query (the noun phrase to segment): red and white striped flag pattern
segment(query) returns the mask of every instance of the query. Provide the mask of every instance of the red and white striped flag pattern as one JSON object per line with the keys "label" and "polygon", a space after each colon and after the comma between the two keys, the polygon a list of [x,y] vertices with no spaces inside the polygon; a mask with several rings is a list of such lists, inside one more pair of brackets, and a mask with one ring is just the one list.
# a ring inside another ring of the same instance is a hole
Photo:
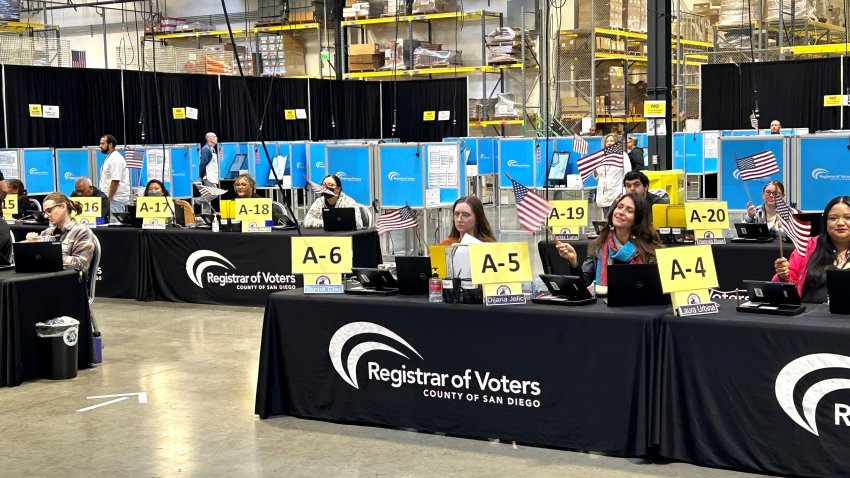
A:
{"label": "red and white striped flag pattern", "polygon": [[395,230],[399,230],[409,228],[413,228],[418,226],[416,216],[409,206],[405,206],[401,208],[380,216],[376,222],[376,227],[379,234]]}
{"label": "red and white striped flag pattern", "polygon": [[779,173],[779,169],[776,158],[772,152],[768,151],[764,151],[759,153],[741,158],[736,159],[740,180],[749,180],[767,177]]}
{"label": "red and white striped flag pattern", "polygon": [[798,252],[805,257],[807,252],[807,246],[811,233],[811,224],[800,220],[792,214],[792,210],[778,194],[775,198],[777,216],[781,227],[791,240]]}
{"label": "red and white striped flag pattern", "polygon": [[530,191],[524,186],[511,178],[508,178],[511,180],[516,202],[517,213],[520,225],[525,230],[529,232],[536,232],[546,220],[553,208],[551,204],[543,198],[536,194]]}
{"label": "red and white striped flag pattern", "polygon": [[144,153],[141,151],[137,151],[133,148],[125,147],[124,152],[125,163],[127,168],[134,169],[141,169],[143,166],[143,159]]}
{"label": "red and white striped flag pattern", "polygon": [[586,155],[588,150],[588,145],[587,141],[577,134],[574,134],[573,141],[573,151],[578,154],[582,156]]}
{"label": "red and white striped flag pattern", "polygon": [[752,112],[750,116],[750,121],[751,127],[757,130],[759,129],[758,126],[759,125],[758,121],[758,117],[755,112]]}
{"label": "red and white striped flag pattern", "polygon": [[583,182],[599,167],[604,165],[624,167],[624,160],[623,155],[624,151],[622,142],[618,142],[581,159],[576,163],[581,176]]}
{"label": "red and white striped flag pattern", "polygon": [[214,187],[203,185],[197,185],[199,191],[202,197],[219,196],[227,192],[227,190]]}
{"label": "red and white striped flag pattern", "polygon": [[320,195],[327,194],[334,195],[334,193],[323,186],[324,185],[319,185],[311,181],[307,180],[307,184],[311,187],[311,189],[315,194]]}

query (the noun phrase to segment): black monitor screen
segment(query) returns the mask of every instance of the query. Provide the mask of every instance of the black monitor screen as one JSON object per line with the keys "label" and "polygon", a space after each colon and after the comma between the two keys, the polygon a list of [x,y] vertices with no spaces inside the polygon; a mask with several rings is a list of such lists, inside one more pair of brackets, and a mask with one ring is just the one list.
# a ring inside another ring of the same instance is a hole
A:
{"label": "black monitor screen", "polygon": [[569,152],[555,152],[550,164],[549,175],[549,181],[564,181],[569,160]]}
{"label": "black monitor screen", "polygon": [[240,170],[244,170],[248,168],[245,165],[247,157],[247,154],[236,154],[233,160],[230,165],[229,172],[234,175],[238,175]]}

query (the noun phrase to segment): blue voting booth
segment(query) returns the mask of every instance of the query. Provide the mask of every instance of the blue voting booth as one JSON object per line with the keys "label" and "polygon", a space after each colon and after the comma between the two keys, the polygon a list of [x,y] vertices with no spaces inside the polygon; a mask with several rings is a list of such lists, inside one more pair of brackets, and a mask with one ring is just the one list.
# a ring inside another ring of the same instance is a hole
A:
{"label": "blue voting booth", "polygon": [[193,193],[193,186],[192,161],[191,151],[199,147],[195,145],[177,145],[169,148],[171,156],[171,179],[169,189],[171,196],[178,198],[185,198],[192,197]]}
{"label": "blue voting booth", "polygon": [[377,195],[380,200],[381,208],[398,208],[407,205],[413,208],[424,208],[426,204],[425,199],[426,177],[426,160],[422,152],[422,146],[416,143],[409,144],[382,144],[377,146],[377,162],[378,188]]}
{"label": "blue voting booth", "polygon": [[[425,164],[425,187],[429,189],[439,189],[439,204],[450,205],[460,197],[466,182],[466,170],[460,143],[425,143],[421,145]],[[439,163],[433,159],[439,155]]]}
{"label": "blue voting booth", "polygon": [[311,142],[306,145],[307,163],[306,179],[316,184],[320,184],[326,175],[326,168],[325,164],[326,158],[326,147],[331,143],[317,142]]}
{"label": "blue voting booth", "polygon": [[[581,156],[573,150],[574,141],[574,137],[559,137],[554,140],[554,151],[560,153],[569,153],[568,164],[566,168],[566,175],[579,174],[577,163]],[[588,155],[598,151],[602,149],[604,137],[598,136],[583,138],[588,144]],[[584,188],[595,187],[597,183],[596,179],[591,176],[582,183]]]}
{"label": "blue voting booth", "polygon": [[325,176],[333,174],[339,177],[342,183],[343,192],[354,199],[358,204],[370,205],[374,197],[371,179],[373,175],[371,160],[371,146],[367,144],[333,144],[327,146],[325,150],[326,157],[325,162]]}
{"label": "blue voting booth", "polygon": [[791,200],[797,202],[797,207],[803,211],[820,212],[829,201],[836,196],[850,194],[850,151],[848,147],[850,140],[846,135],[805,135],[794,138],[796,142],[794,149],[798,152],[795,163],[792,168],[795,173],[793,183],[794,194]]}
{"label": "blue voting booth", "polygon": [[703,132],[681,132],[673,134],[673,169],[683,170],[687,174],[704,174],[717,172],[719,138],[722,136],[720,131],[705,131]]}
{"label": "blue voting booth", "polygon": [[76,180],[81,177],[88,177],[95,181],[92,171],[91,157],[88,150],[81,148],[74,149],[56,149],[55,154],[57,178],[58,185],[57,190],[67,195],[74,193]]}
{"label": "blue voting booth", "polygon": [[28,194],[33,195],[50,193],[56,191],[56,174],[54,166],[53,148],[24,148],[21,157],[22,180],[27,190]]}
{"label": "blue voting booth", "polygon": [[[747,190],[755,205],[761,204],[761,192],[767,181],[774,179],[782,181],[786,188],[786,196],[791,197],[792,188],[788,181],[790,162],[790,138],[779,135],[767,136],[721,137],[719,149],[720,153],[719,165],[720,171],[720,179],[718,189],[720,199],[727,202],[729,210],[745,210],[748,201]],[[739,179],[739,172],[737,168],[736,158],[742,158],[768,150],[773,153],[776,158],[780,171],[770,177],[743,181]]]}
{"label": "blue voting booth", "polygon": [[285,188],[303,188],[306,184],[307,156],[307,147],[305,142],[265,142],[272,159],[270,165],[266,155],[262,151],[262,144],[257,144],[260,155],[260,161],[256,163],[255,178],[259,187],[268,188],[275,187],[275,181],[272,172],[272,165],[278,177],[282,181]]}

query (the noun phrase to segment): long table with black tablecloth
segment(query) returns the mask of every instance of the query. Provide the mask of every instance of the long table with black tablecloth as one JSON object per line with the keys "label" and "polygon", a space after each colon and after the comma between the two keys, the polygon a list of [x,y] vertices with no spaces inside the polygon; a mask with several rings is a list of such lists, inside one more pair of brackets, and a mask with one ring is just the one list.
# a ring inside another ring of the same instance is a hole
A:
{"label": "long table with black tablecloth", "polygon": [[[291,238],[297,235],[296,231],[276,231],[250,234],[217,232],[195,229],[144,230],[142,238],[144,252],[142,267],[142,300],[161,300],[213,304],[264,305],[270,292],[302,287],[303,277],[291,273]],[[375,267],[382,261],[376,230],[336,233],[331,233],[320,230],[306,229],[303,236],[352,236],[353,267]]]}
{"label": "long table with black tablecloth", "polygon": [[832,477],[850,476],[850,316],[830,315],[826,305],[810,305],[803,315],[788,317],[736,313],[733,301],[723,301],[720,314],[681,319],[667,314],[662,320],[658,439],[662,456],[706,466],[729,467],[764,473],[799,476]]}
{"label": "long table with black tablecloth", "polygon": [[620,456],[639,456],[647,453],[653,400],[656,338],[663,307],[610,309],[601,304],[574,308],[540,305],[500,307],[428,303],[427,297],[325,295],[320,298],[297,291],[274,293],[268,298],[262,335],[255,412],[263,418],[282,414],[342,422],[380,425],[604,452]]}
{"label": "long table with black tablecloth", "polygon": [[[123,298],[135,299],[141,297],[145,291],[140,289],[142,282],[139,264],[144,253],[141,240],[142,230],[128,227],[100,227],[93,230],[101,245],[101,256],[96,287],[96,296],[100,297]],[[24,240],[27,233],[32,232],[38,233],[46,228],[42,225],[31,225],[17,224],[10,227],[17,241]]]}
{"label": "long table with black tablecloth", "polygon": [[91,326],[85,282],[80,281],[79,273],[75,271],[63,271],[54,273],[28,274],[11,271],[1,271],[0,276],[0,386],[15,386],[36,377],[36,335],[35,324],[62,316],[69,316],[81,322],[78,337],[78,369],[89,368],[92,349]]}
{"label": "long table with black tablecloth", "polygon": [[[779,246],[777,241],[766,243],[730,243],[712,246],[719,285],[717,291],[734,294],[735,289],[744,289],[742,282],[746,280],[761,280],[770,281],[774,274],[774,262],[779,256]],[[554,243],[550,241],[541,241],[538,245],[544,272],[552,274],[569,275],[569,267],[567,262],[559,257],[555,249]],[[576,250],[580,261],[587,256],[588,240],[570,242]],[[786,256],[793,250],[793,246],[785,245],[784,252]]]}

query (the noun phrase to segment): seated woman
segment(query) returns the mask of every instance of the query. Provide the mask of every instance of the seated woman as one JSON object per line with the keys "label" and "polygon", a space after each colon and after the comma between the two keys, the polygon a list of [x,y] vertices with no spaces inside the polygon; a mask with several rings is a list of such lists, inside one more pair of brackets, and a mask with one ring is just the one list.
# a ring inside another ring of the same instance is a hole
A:
{"label": "seated woman", "polygon": [[[304,228],[324,228],[322,212],[324,208],[352,208],[359,209],[359,205],[353,199],[342,192],[342,184],[340,178],[335,175],[327,175],[322,182],[322,186],[329,191],[323,194],[314,201],[307,213],[303,221]],[[364,227],[362,223],[362,216],[357,210],[355,216],[356,227],[360,229]]]}
{"label": "seated woman", "polygon": [[39,234],[33,232],[27,233],[26,240],[33,242],[38,241],[39,236],[53,236],[58,238],[62,245],[62,251],[63,263],[65,267],[77,270],[85,274],[88,270],[95,249],[93,235],[90,229],[76,222],[71,216],[71,212],[82,213],[82,207],[79,203],[70,201],[68,197],[61,193],[55,192],[46,196],[43,202],[43,213],[52,225]]}
{"label": "seated woman", "polygon": [[153,179],[148,182],[144,191],[142,195],[146,197],[151,196],[169,196],[169,192],[161,181],[156,179]]}
{"label": "seated woman", "polygon": [[469,234],[482,242],[496,242],[491,228],[485,215],[482,203],[476,196],[467,196],[457,199],[453,206],[453,217],[452,228],[449,236],[441,241],[440,245],[447,246],[460,242],[465,234]]}
{"label": "seated woman", "polygon": [[790,255],[790,260],[781,257],[775,261],[775,275],[772,280],[776,282],[789,282],[795,284],[802,301],[808,303],[823,303],[827,301],[826,271],[833,269],[850,269],[850,196],[839,196],[832,199],[825,207],[822,220],[822,234],[809,239],[804,257],[795,249]]}
{"label": "seated woman", "polygon": [[776,236],[777,230],[776,197],[780,197],[785,201],[785,189],[783,183],[777,180],[772,180],[765,183],[762,193],[764,203],[755,207],[750,201],[747,205],[747,210],[744,216],[745,223],[763,223],[767,224],[773,236]]}
{"label": "seated woman", "polygon": [[[234,189],[237,199],[258,198],[262,197],[256,192],[256,180],[248,174],[243,174],[238,176],[237,176],[234,182]],[[285,212],[273,206],[272,211],[272,218],[275,225],[280,224],[286,224],[286,217]]]}
{"label": "seated woman", "polygon": [[629,193],[615,200],[607,216],[607,222],[611,227],[604,229],[588,247],[588,256],[579,268],[576,250],[569,243],[557,243],[556,248],[560,256],[569,262],[572,275],[580,276],[585,286],[595,285],[596,294],[607,294],[607,267],[612,264],[636,264],[656,262],[655,250],[661,246],[660,236],[651,227],[651,216],[648,204],[638,193]]}
{"label": "seated woman", "polygon": [[17,179],[12,179],[7,182],[8,195],[17,195],[18,203],[18,213],[13,215],[14,218],[21,218],[40,213],[40,209],[36,200],[28,197],[27,192],[21,180]]}

